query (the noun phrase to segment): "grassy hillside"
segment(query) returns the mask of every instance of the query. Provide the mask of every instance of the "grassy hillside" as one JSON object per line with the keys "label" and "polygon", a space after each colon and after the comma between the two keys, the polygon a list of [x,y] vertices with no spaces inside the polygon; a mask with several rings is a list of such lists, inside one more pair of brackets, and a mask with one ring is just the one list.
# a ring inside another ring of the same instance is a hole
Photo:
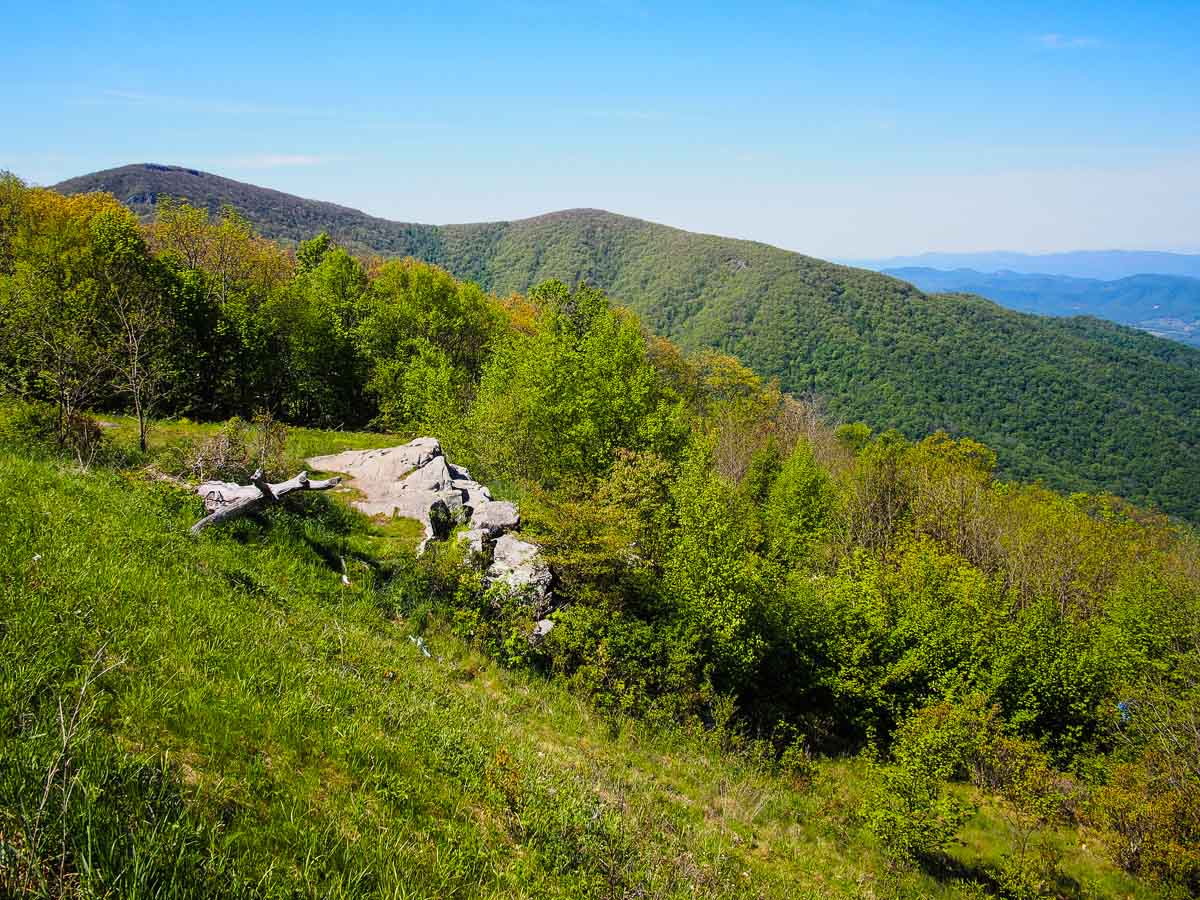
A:
{"label": "grassy hillside", "polygon": [[[108,194],[66,196],[0,177],[0,446],[0,895],[483,896],[1101,896],[1139,891],[1112,868],[1177,892],[1200,892],[1200,748],[1193,739],[1200,696],[1200,549],[1194,531],[1109,496],[1060,494],[995,478],[993,450],[939,431],[917,442],[858,426],[830,429],[819,408],[786,395],[722,353],[686,354],[595,288],[547,280],[524,296],[495,296],[414,259],[364,263],[322,237],[287,252],[235,216],[172,203],[147,227]],[[553,576],[552,597],[485,577],[488,551],[467,561],[455,539],[414,560],[412,522],[366,520],[341,504],[356,488],[290,498],[192,539],[198,481],[286,477],[314,453],[397,441],[436,434],[453,460],[521,506],[521,534],[538,544]],[[842,293],[869,336],[886,301]],[[762,259],[746,254],[731,269],[754,272]]]}
{"label": "grassy hillside", "polygon": [[639,313],[650,327],[689,348],[716,347],[737,356],[761,374],[778,376],[785,390],[821,394],[833,415],[919,436],[939,428],[976,438],[996,447],[1002,472],[1072,490],[1107,490],[1194,520],[1200,512],[1200,351],[1092,319],[1053,320],[1018,314],[972,296],[930,296],[892,277],[837,265],[757,243],[697,234],[595,210],[567,211],[516,222],[434,227],[399,224],[186,170],[135,165],[64,182],[59,191],[108,190],[147,216],[157,195],[182,195],[210,209],[231,201],[267,236],[295,241],[323,229],[351,248],[419,257],[500,293],[520,291],[547,278],[594,284]]}
{"label": "grassy hillside", "polygon": [[[807,780],[783,778],[750,754],[721,749],[722,735],[651,732],[623,720],[603,719],[551,682],[498,669],[456,639],[426,611],[431,584],[404,549],[380,536],[365,519],[321,495],[193,540],[186,527],[201,514],[198,500],[184,490],[124,471],[77,468],[11,447],[0,451],[0,775],[0,895],[47,892],[82,897],[244,896],[249,897],[977,897],[1010,845],[1009,823],[987,797],[942,871],[891,871],[856,815],[872,776],[861,761],[821,761]],[[1093,836],[1066,826],[1050,835],[1062,861],[1061,896],[1149,897],[1153,894],[1100,859]],[[387,436],[292,431],[291,448],[296,455],[377,444]],[[204,430],[184,425],[156,433],[173,439]],[[352,584],[343,587],[337,557],[346,557]],[[409,638],[418,633],[429,643],[428,659]]]}

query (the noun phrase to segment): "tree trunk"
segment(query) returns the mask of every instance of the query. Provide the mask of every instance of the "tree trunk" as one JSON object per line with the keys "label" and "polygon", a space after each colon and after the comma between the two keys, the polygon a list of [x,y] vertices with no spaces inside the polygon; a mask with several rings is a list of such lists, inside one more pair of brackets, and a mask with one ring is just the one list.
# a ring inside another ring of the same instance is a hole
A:
{"label": "tree trunk", "polygon": [[311,481],[303,471],[293,478],[279,484],[268,484],[259,468],[251,478],[252,485],[241,485],[225,482],[212,481],[201,484],[196,490],[203,498],[209,515],[194,524],[190,530],[192,534],[198,534],[208,526],[244,515],[257,506],[274,504],[289,493],[300,490],[327,490],[340,484],[342,478],[336,477],[325,480]]}
{"label": "tree trunk", "polygon": [[134,403],[138,424],[140,450],[144,455],[147,451],[147,434],[145,410],[144,410],[141,402],[140,393],[135,393],[134,398]]}

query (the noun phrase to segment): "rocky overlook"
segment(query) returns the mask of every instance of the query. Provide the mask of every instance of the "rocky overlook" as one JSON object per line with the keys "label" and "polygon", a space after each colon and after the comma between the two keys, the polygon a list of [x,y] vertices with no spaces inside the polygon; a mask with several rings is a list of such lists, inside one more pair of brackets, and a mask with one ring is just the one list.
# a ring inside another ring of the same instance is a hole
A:
{"label": "rocky overlook", "polygon": [[488,487],[472,478],[469,471],[448,461],[437,438],[420,437],[404,445],[373,450],[349,451],[308,459],[313,468],[344,474],[356,496],[351,505],[370,516],[413,518],[425,527],[425,537],[417,550],[422,553],[432,541],[446,540],[456,526],[464,526],[456,538],[467,545],[468,560],[485,569],[488,585],[502,585],[527,597],[539,622],[534,635],[543,635],[554,626],[545,616],[553,609],[552,573],[544,561],[539,547],[514,533],[520,526],[520,515],[515,503],[494,499]]}

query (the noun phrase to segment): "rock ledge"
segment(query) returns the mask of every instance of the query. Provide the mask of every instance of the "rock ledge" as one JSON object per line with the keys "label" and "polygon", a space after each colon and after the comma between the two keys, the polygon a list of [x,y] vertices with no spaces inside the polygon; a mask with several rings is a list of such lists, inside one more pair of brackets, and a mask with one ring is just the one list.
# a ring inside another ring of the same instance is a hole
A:
{"label": "rock ledge", "polygon": [[312,468],[347,475],[360,495],[351,504],[369,516],[400,516],[421,522],[426,531],[417,553],[424,552],[430,541],[446,539],[455,524],[470,526],[458,534],[458,540],[467,544],[469,561],[485,570],[486,585],[502,585],[527,599],[538,624],[530,640],[540,640],[554,625],[546,617],[554,607],[552,591],[553,576],[537,545],[512,534],[520,525],[520,514],[514,503],[494,500],[488,487],[472,479],[467,470],[448,462],[436,437],[421,437],[401,446],[365,451],[348,451],[308,459]]}

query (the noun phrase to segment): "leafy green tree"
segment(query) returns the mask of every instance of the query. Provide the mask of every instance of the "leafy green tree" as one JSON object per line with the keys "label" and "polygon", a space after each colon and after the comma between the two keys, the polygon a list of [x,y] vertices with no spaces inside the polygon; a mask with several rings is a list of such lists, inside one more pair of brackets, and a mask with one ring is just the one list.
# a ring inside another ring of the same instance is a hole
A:
{"label": "leafy green tree", "polygon": [[942,704],[923,709],[900,728],[892,749],[893,765],[876,769],[878,781],[875,792],[868,796],[862,810],[868,827],[877,837],[884,852],[898,862],[910,865],[946,851],[954,842],[960,829],[975,811],[973,805],[946,791],[946,783],[964,767],[966,752],[974,737],[968,720],[949,705]]}
{"label": "leafy green tree", "polygon": [[300,242],[296,251],[297,272],[302,275],[306,274],[319,266],[329,252],[333,249],[334,245],[332,240],[327,232],[322,232],[311,239]]}
{"label": "leafy green tree", "polygon": [[148,230],[148,244],[181,283],[171,288],[173,313],[184,325],[186,351],[180,354],[180,380],[190,385],[191,410],[206,416],[223,416],[246,413],[259,408],[278,408],[284,406],[288,388],[288,367],[278,362],[286,357],[285,338],[273,324],[270,310],[279,294],[290,289],[294,266],[288,255],[277,245],[258,236],[245,218],[226,205],[214,221],[205,210],[165,197],[159,202],[157,219]]}
{"label": "leafy green tree", "polygon": [[835,430],[835,437],[847,447],[855,452],[859,452],[867,446],[871,437],[871,428],[866,424],[861,422],[840,424]]}
{"label": "leafy green tree", "polygon": [[358,309],[353,341],[368,370],[366,389],[378,408],[375,425],[396,430],[434,429],[449,440],[447,429],[457,431],[493,341],[502,327],[502,316],[477,286],[459,282],[437,268],[408,261],[389,261],[374,271]]}
{"label": "leafy green tree", "polygon": [[168,336],[171,324],[164,301],[165,272],[151,256],[135,218],[125,210],[108,210],[94,217],[91,225],[98,261],[101,301],[106,307],[108,332],[105,341],[109,349],[115,389],[129,396],[137,422],[140,450],[146,452],[148,419],[156,410],[175,371],[168,350]]}
{"label": "leafy green tree", "polygon": [[792,569],[809,563],[817,546],[830,535],[838,514],[838,491],[827,473],[816,463],[811,445],[800,440],[791,454],[781,465],[779,472],[768,492],[762,511],[771,553],[775,559]]}
{"label": "leafy green tree", "polygon": [[897,432],[888,430],[862,448],[852,475],[847,497],[846,520],[848,535],[851,541],[869,549],[881,551],[886,555],[907,517],[912,496],[910,470],[905,463],[909,443]]}
{"label": "leafy green tree", "polygon": [[716,687],[723,691],[736,691],[748,686],[766,648],[762,614],[770,595],[756,548],[759,530],[753,510],[738,490],[712,473],[712,448],[701,442],[690,449],[672,491],[675,519],[674,540],[664,567],[665,585],[691,640],[701,649],[702,658],[707,660]]}
{"label": "leafy green tree", "polygon": [[319,257],[319,262],[306,269],[302,265],[288,287],[272,296],[262,311],[271,331],[286,348],[277,368],[283,372],[279,391],[283,408],[290,419],[336,426],[347,424],[362,425],[371,418],[364,391],[368,368],[355,335],[369,281],[360,263],[344,251],[326,247],[320,254],[311,254],[310,263]]}
{"label": "leafy green tree", "polygon": [[637,321],[622,310],[612,309],[602,293],[581,285],[573,291],[554,281],[540,287],[531,294],[540,309],[534,333],[513,332],[496,350],[484,369],[472,417],[472,430],[479,436],[478,453],[496,472],[537,477],[550,485],[565,479],[598,477],[612,465],[618,450],[662,449],[679,442],[686,427],[681,401],[663,388],[647,359],[645,342]]}
{"label": "leafy green tree", "polygon": [[432,431],[446,439],[458,433],[458,422],[463,413],[463,396],[466,386],[465,372],[454,366],[449,355],[425,338],[416,338],[397,348],[398,355],[377,361],[366,388],[375,398],[379,409],[373,423],[384,429],[395,431]]}
{"label": "leafy green tree", "polygon": [[45,190],[29,190],[9,202],[5,229],[10,271],[0,276],[0,368],[8,391],[25,398],[50,400],[57,410],[56,430],[60,445],[67,445],[79,414],[106,391],[109,369],[106,342],[106,307],[102,301],[96,250],[90,224],[103,213],[123,212],[113,199],[105,195],[83,195],[66,198]]}

